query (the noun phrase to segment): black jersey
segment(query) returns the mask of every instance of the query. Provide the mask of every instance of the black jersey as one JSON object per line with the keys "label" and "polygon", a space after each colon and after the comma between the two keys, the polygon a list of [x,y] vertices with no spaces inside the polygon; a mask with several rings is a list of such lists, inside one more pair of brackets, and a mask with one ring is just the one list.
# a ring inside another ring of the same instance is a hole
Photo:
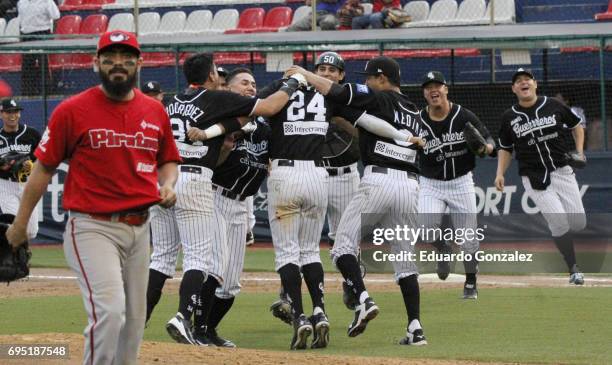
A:
{"label": "black jersey", "polygon": [[423,176],[434,179],[443,180],[450,180],[464,175],[473,170],[475,166],[475,155],[467,148],[463,133],[466,123],[469,122],[477,128],[485,139],[489,140],[491,136],[488,130],[474,113],[458,104],[452,103],[448,116],[443,121],[432,121],[426,109],[421,110],[420,115],[423,126],[420,136],[425,140],[426,144],[424,148],[419,151],[419,165]]}
{"label": "black jersey", "polygon": [[326,136],[322,151],[322,156],[326,166],[335,167],[341,167],[353,164],[358,161],[360,157],[359,152],[358,139],[340,127],[336,123],[331,122]]}
{"label": "black jersey", "polygon": [[[328,130],[330,117],[339,116],[353,122],[361,115],[358,111],[329,102],[326,98],[312,87],[308,87],[294,92],[289,101],[281,111],[269,119],[271,130],[271,137],[269,149],[269,159],[322,160],[322,149]],[[277,80],[262,90],[259,96],[264,97],[276,91],[281,84],[281,80]]]}
{"label": "black jersey", "polygon": [[268,147],[271,130],[268,124],[261,118],[256,118],[255,124],[256,128],[253,132],[236,141],[234,148],[223,163],[215,168],[212,179],[212,182],[229,190],[236,194],[246,196],[251,196],[256,194],[267,175],[268,163]]}
{"label": "black jersey", "polygon": [[[421,130],[421,124],[416,106],[403,94],[393,91],[376,91],[363,84],[345,84],[344,87],[348,89],[348,99],[345,104],[358,109],[364,110],[368,113],[384,120],[399,130],[407,130],[417,137]],[[364,165],[374,165],[413,172],[418,173],[416,145],[406,147],[398,145],[394,140],[381,137],[371,133],[359,127],[359,141],[361,157]]]}
{"label": "black jersey", "polygon": [[545,189],[550,183],[550,173],[556,169],[567,165],[565,154],[568,150],[567,143],[563,140],[564,124],[570,129],[579,126],[580,118],[573,113],[569,107],[554,98],[538,97],[536,103],[527,109],[516,104],[503,113],[499,133],[499,147],[510,152],[516,150],[516,158],[519,163],[519,175],[528,176],[533,187],[540,190]]}
{"label": "black jersey", "polygon": [[[3,129],[0,129],[0,156],[1,156],[11,151],[29,155],[32,161],[36,160],[34,152],[41,138],[40,132],[24,124],[20,124],[16,132],[7,132]],[[9,179],[13,177],[10,171],[0,171],[0,178],[5,179]]]}
{"label": "black jersey", "polygon": [[258,99],[238,95],[238,94],[226,91],[209,90],[202,88],[190,88],[183,93],[176,95],[166,106],[166,110],[169,116],[176,144],[183,160],[183,164],[196,165],[214,169],[217,162],[220,150],[225,136],[220,136],[203,142],[199,141],[193,142],[187,137],[187,132],[190,127],[196,127],[203,130],[225,119],[250,115],[254,109]]}

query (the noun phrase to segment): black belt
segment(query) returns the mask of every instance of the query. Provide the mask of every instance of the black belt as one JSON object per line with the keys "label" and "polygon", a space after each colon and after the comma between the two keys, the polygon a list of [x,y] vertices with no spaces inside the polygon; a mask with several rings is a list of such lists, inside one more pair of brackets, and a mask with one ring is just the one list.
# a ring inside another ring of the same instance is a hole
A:
{"label": "black belt", "polygon": [[[277,166],[291,167],[295,166],[295,160],[282,159],[278,159],[277,162]],[[320,160],[303,160],[306,161],[313,161],[316,167],[321,167],[325,166],[324,162]]]}
{"label": "black belt", "polygon": [[[377,166],[372,166],[371,172],[375,173],[388,174],[390,168]],[[405,171],[398,170],[398,171],[406,173],[408,178],[418,180],[418,176],[417,174],[413,172]]]}
{"label": "black belt", "polygon": [[326,168],[327,172],[328,172],[329,176],[337,176],[339,175],[351,173],[352,171],[351,167],[347,167],[349,166],[342,168],[341,167],[337,168]]}
{"label": "black belt", "polygon": [[203,173],[202,167],[195,166],[181,165],[180,167],[180,171],[183,172],[193,173],[198,174],[202,174],[202,171]]}
{"label": "black belt", "polygon": [[240,195],[222,187],[215,185],[213,185],[213,190],[219,190],[221,191],[221,195],[230,199],[235,200],[243,201],[249,196],[244,195]]}

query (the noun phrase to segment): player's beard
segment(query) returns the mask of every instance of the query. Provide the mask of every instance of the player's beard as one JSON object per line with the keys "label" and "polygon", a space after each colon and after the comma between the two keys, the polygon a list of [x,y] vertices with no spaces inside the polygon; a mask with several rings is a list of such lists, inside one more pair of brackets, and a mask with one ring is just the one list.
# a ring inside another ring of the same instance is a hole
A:
{"label": "player's beard", "polygon": [[[136,73],[131,75],[124,69],[119,70],[113,69],[107,73],[101,72],[99,73],[103,87],[110,96],[115,99],[122,99],[135,87],[136,83]],[[111,79],[110,74],[117,71],[123,72],[126,76],[126,80],[115,80]]]}

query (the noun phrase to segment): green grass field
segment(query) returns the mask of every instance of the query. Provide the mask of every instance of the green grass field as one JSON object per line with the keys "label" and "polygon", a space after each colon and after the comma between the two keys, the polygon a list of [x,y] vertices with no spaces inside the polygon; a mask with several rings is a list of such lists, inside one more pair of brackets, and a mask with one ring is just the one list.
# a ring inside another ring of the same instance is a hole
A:
{"label": "green grass field", "polygon": [[[346,337],[346,328],[353,314],[344,308],[339,293],[327,293],[326,298],[327,311],[332,325],[331,346],[317,352],[331,354],[402,357],[555,364],[612,364],[612,289],[603,287],[568,287],[561,288],[481,288],[477,302],[459,299],[460,288],[442,289],[423,289],[421,297],[421,317],[430,345],[420,348],[396,345],[397,341],[404,336],[406,316],[399,290],[392,292],[371,292],[381,309],[379,317],[373,321],[363,335],[353,339]],[[0,301],[1,325],[0,334],[55,332],[82,333],[86,320],[80,295],[30,298],[13,298]],[[267,308],[277,296],[273,293],[241,293],[232,310],[223,321],[219,331],[224,336],[234,341],[239,347],[281,351],[288,350],[292,333],[290,327],[273,318]],[[176,311],[179,297],[165,295],[157,307],[145,334],[145,340],[171,341],[163,325]],[[34,267],[66,267],[63,252],[56,248],[35,248],[33,258]],[[245,269],[249,271],[269,271],[273,264],[273,253],[270,249],[248,250]],[[326,270],[333,270],[326,251],[322,255]],[[307,293],[304,287],[305,309],[310,307]]]}

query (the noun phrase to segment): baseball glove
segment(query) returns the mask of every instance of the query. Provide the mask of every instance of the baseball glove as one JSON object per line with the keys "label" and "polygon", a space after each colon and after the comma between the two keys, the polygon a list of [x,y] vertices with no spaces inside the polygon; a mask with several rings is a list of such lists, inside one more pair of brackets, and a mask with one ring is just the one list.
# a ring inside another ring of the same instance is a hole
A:
{"label": "baseball glove", "polygon": [[14,250],[6,238],[5,234],[9,224],[4,223],[0,223],[0,282],[9,282],[29,276],[29,262],[31,257],[31,253],[26,243],[25,243]]}
{"label": "baseball glove", "polygon": [[0,156],[0,169],[4,170],[8,170],[13,177],[19,182],[26,182],[28,177],[32,171],[33,163],[30,158],[30,154],[23,154],[16,152],[12,151]]}
{"label": "baseball glove", "polygon": [[567,160],[568,166],[569,164],[572,168],[579,169],[583,169],[586,165],[586,156],[582,155],[576,151],[572,151],[565,154]]}
{"label": "baseball glove", "polygon": [[473,154],[480,157],[485,157],[487,150],[487,142],[478,129],[473,126],[470,122],[466,122],[465,126],[463,131],[465,140],[468,148]]}

